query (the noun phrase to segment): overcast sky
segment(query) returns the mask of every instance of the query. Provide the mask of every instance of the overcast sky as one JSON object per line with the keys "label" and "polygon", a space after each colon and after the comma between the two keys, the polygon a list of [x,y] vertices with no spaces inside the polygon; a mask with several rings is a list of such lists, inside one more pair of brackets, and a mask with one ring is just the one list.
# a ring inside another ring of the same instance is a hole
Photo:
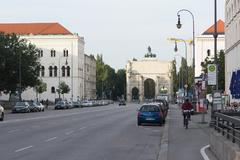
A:
{"label": "overcast sky", "polygon": [[[164,60],[172,60],[174,56],[173,48],[173,44],[166,40],[170,37],[176,37],[189,40],[192,36],[192,20],[190,14],[186,13],[181,13],[181,18],[183,26],[180,30],[176,30],[177,16],[177,11],[184,8],[190,10],[194,14],[195,20],[196,35],[199,35],[214,23],[214,0],[66,0],[17,0],[1,1],[0,23],[11,22],[59,22],[69,30],[76,33],[85,38],[85,50],[87,54],[102,54],[105,62],[116,69],[124,68],[128,60],[134,58],[141,59],[147,51],[148,44],[150,45],[153,53],[157,54],[157,58]],[[218,19],[224,20],[224,0],[218,0]],[[184,48],[179,46],[179,50],[180,54],[185,55],[182,52]]]}

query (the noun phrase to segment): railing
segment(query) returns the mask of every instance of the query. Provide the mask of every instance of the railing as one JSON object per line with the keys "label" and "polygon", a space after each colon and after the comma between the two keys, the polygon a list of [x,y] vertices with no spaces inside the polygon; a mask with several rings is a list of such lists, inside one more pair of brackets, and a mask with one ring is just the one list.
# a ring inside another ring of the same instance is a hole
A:
{"label": "railing", "polygon": [[214,115],[214,119],[215,119],[214,123],[214,127],[216,131],[220,133],[228,139],[232,141],[233,143],[237,143],[239,146],[240,148],[240,116],[239,118],[235,117],[240,115],[238,114],[239,115],[228,113],[229,114],[218,113],[220,112],[215,112]]}

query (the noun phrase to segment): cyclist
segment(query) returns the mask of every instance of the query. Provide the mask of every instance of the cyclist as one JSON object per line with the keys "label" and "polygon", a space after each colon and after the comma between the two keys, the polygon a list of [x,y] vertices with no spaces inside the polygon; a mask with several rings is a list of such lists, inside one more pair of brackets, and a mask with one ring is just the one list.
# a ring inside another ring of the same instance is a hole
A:
{"label": "cyclist", "polygon": [[185,101],[182,105],[183,119],[184,127],[185,125],[185,118],[187,117],[189,121],[190,119],[190,114],[191,110],[193,107],[188,98],[186,99],[185,100]]}

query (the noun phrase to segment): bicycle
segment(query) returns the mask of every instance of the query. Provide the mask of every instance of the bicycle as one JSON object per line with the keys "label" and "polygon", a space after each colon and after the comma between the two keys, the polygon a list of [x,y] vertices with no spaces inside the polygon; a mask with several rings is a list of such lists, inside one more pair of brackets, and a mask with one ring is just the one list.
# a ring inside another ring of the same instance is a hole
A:
{"label": "bicycle", "polygon": [[184,117],[183,122],[185,129],[188,129],[188,125],[190,118],[190,110],[183,110],[183,119]]}

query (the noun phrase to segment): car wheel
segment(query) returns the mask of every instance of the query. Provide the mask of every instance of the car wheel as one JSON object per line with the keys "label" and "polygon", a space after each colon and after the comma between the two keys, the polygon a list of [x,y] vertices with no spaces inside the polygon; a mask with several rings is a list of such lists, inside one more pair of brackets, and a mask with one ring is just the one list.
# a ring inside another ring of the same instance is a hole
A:
{"label": "car wheel", "polygon": [[44,107],[42,111],[44,112]]}
{"label": "car wheel", "polygon": [[159,123],[159,126],[162,126],[163,124],[163,119],[161,119]]}
{"label": "car wheel", "polygon": [[4,119],[4,113],[2,113],[1,116],[0,121],[3,121]]}
{"label": "car wheel", "polygon": [[138,126],[141,126],[141,122],[139,120],[137,123]]}

